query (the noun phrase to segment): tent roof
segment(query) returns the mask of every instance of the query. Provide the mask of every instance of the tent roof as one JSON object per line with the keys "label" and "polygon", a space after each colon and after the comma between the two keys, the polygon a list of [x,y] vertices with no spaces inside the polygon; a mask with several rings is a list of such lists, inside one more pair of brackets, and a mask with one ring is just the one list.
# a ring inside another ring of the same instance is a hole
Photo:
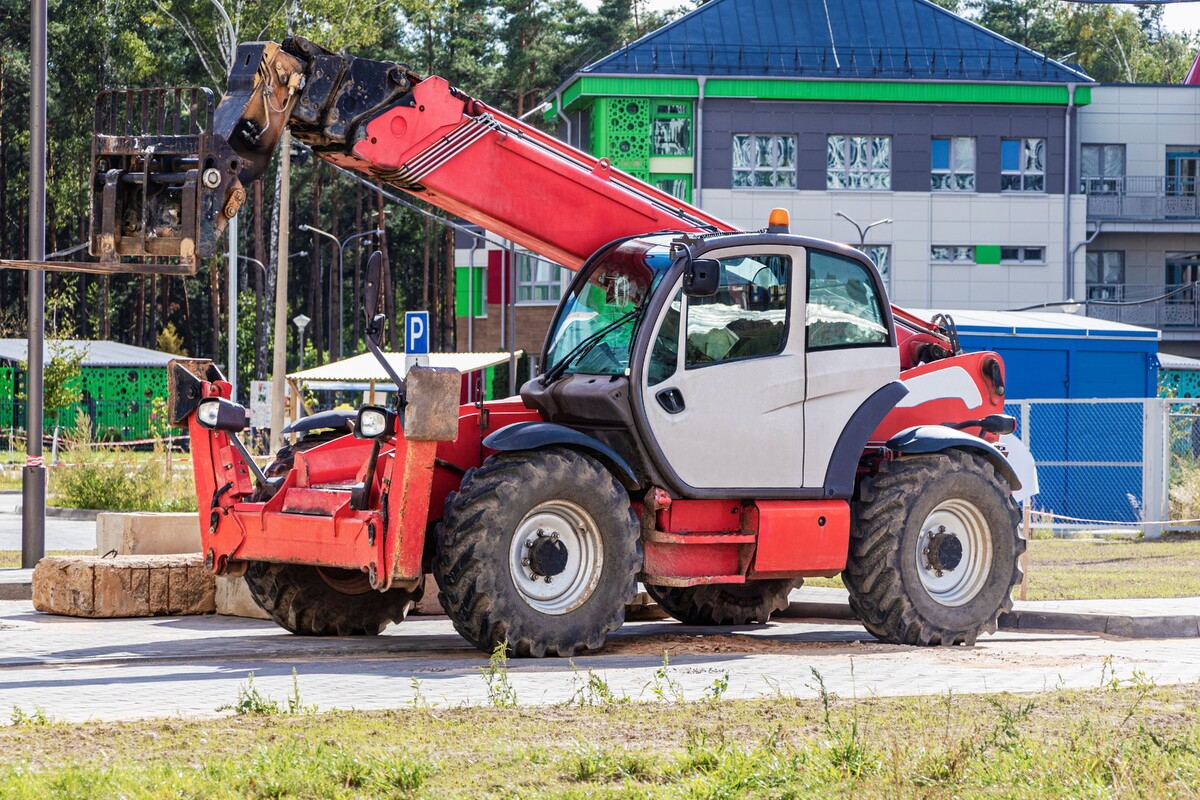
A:
{"label": "tent roof", "polygon": [[[351,383],[390,382],[390,378],[372,354],[364,353],[350,358],[301,371],[288,374],[287,378],[312,383]],[[483,353],[429,353],[429,365],[436,367],[451,367],[464,374],[507,362],[509,358],[508,352],[487,352]],[[403,373],[405,365],[405,352],[383,354],[398,373]],[[523,351],[517,351],[517,356],[521,355]]]}
{"label": "tent roof", "polygon": [[[52,357],[64,350],[72,350],[83,353],[82,367],[165,367],[170,359],[179,357],[172,354],[112,341],[100,340],[72,340],[47,341],[44,348],[44,363],[48,363]],[[27,339],[0,339],[0,361],[19,362],[27,361],[28,345]]]}
{"label": "tent roof", "polygon": [[580,70],[584,74],[704,75],[708,76],[1047,82],[1091,82],[1089,77],[925,0],[711,0],[688,14]]}
{"label": "tent roof", "polygon": [[1117,339],[1159,340],[1161,334],[1158,330],[1112,321],[1062,312],[954,310],[935,310],[906,308],[910,313],[927,320],[939,313],[951,315],[959,332],[1030,336],[1050,336],[1066,338],[1094,338]]}

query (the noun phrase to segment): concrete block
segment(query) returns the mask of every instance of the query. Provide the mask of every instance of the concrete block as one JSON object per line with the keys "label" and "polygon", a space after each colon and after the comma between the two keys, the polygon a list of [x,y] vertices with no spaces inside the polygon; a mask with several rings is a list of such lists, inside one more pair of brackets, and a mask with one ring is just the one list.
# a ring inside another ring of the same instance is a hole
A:
{"label": "concrete block", "polygon": [[200,520],[197,513],[103,512],[96,517],[97,553],[102,555],[114,551],[120,556],[195,553],[201,552]]}
{"label": "concrete block", "polygon": [[421,599],[409,613],[416,616],[443,616],[445,612],[438,601],[439,590],[435,579],[432,574],[426,574],[424,581],[424,591]]}
{"label": "concrete block", "polygon": [[33,605],[38,611],[69,616],[100,618],[206,614],[215,612],[215,578],[204,569],[201,554],[180,555],[122,556],[116,558],[86,557],[48,557],[41,560],[34,571],[32,582]]}
{"label": "concrete block", "polygon": [[240,576],[221,575],[216,577],[215,586],[215,603],[216,613],[222,615],[269,620],[269,615],[260,608],[251,595],[244,578]]}

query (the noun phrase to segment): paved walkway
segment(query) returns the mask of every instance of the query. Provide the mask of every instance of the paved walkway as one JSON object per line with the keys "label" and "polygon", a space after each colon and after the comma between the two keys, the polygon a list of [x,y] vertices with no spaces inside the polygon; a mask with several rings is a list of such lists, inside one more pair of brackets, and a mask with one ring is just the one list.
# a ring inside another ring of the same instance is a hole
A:
{"label": "paved walkway", "polygon": [[[315,639],[292,636],[267,622],[215,616],[118,620],[85,620],[36,614],[28,601],[0,601],[0,715],[15,706],[30,711],[39,707],[56,720],[123,719],[175,715],[213,715],[219,705],[232,703],[251,671],[258,691],[282,701],[290,694],[293,667],[297,673],[303,701],[321,708],[391,708],[422,701],[445,706],[489,701],[481,671],[487,656],[466,646],[444,617],[413,618],[369,639]],[[787,620],[760,627],[700,629],[669,621],[630,623],[611,637],[603,653],[573,660],[510,661],[509,676],[522,705],[565,702],[579,689],[587,669],[601,674],[616,694],[651,700],[664,648],[672,649],[668,674],[688,699],[698,699],[717,679],[729,674],[727,697],[815,696],[815,669],[832,692],[847,696],[1039,691],[1056,687],[1094,687],[1113,675],[1126,680],[1139,671],[1159,683],[1200,682],[1200,639],[1126,640],[1094,635],[1006,632],[983,638],[975,648],[912,648],[879,644],[852,622],[821,624]]]}
{"label": "paved walkway", "polygon": [[[46,551],[71,550],[94,550],[96,546],[96,524],[94,520],[74,520],[47,515],[45,527],[45,547]],[[22,495],[18,492],[0,492],[0,550],[13,550],[20,551],[22,547],[22,518],[16,511],[22,500]]]}

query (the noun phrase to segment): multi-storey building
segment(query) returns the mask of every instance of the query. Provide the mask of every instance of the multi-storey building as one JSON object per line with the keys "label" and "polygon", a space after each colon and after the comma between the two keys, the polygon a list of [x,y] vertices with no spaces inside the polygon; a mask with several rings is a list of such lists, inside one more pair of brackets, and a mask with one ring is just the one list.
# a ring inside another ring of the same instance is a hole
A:
{"label": "multi-storey building", "polygon": [[[894,301],[901,306],[1000,310],[1088,299],[1086,313],[1113,316],[1129,308],[1099,305],[1102,299],[1151,296],[1160,288],[1200,278],[1195,191],[1200,154],[1196,87],[1101,86],[1050,56],[1035,53],[924,0],[792,0],[715,0],[581,70],[555,91],[548,114],[564,140],[743,228],[762,228],[772,207],[789,208],[795,231],[861,246],[884,271]],[[516,257],[518,321],[535,318],[534,307],[555,302],[568,275],[554,266]],[[1182,291],[1165,310],[1189,302],[1191,337],[1200,339],[1200,299]],[[518,346],[536,351],[546,328],[518,330]],[[500,298],[489,290],[477,313],[495,316]],[[474,284],[508,285],[489,272]],[[502,340],[474,340],[477,350]],[[491,269],[509,261],[497,253]]]}

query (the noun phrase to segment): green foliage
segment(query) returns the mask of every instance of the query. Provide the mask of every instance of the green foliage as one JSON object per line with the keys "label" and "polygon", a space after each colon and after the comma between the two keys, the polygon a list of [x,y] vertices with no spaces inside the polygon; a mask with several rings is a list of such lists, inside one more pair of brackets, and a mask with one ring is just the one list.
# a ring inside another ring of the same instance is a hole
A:
{"label": "green foliage", "polygon": [[184,347],[182,338],[177,331],[174,323],[167,323],[158,335],[156,339],[156,346],[159,351],[176,355],[187,357],[188,355],[186,348]]}
{"label": "green foliage", "polygon": [[304,705],[300,694],[297,671],[292,668],[292,691],[284,704],[259,692],[254,685],[254,672],[248,673],[246,682],[238,687],[238,698],[235,703],[218,706],[217,711],[232,711],[239,716],[250,715],[259,716],[313,714],[317,712],[317,707]]}
{"label": "green foliage", "polygon": [[1190,36],[1162,31],[1162,8],[1140,7],[1136,9],[1110,4],[1064,3],[1053,0],[966,0],[951,10],[960,11],[990,29],[1051,58],[1078,64],[1094,79],[1105,82],[1150,83],[1178,83],[1186,73],[1195,52],[1196,43]]}
{"label": "green foliage", "polygon": [[512,708],[517,706],[517,694],[509,679],[508,670],[508,644],[506,640],[497,644],[490,656],[488,666],[479,668],[486,684],[488,701],[495,708]]}
{"label": "green foliage", "polygon": [[630,698],[624,695],[618,695],[613,692],[606,679],[589,669],[584,678],[572,660],[570,664],[572,671],[572,680],[575,686],[575,690],[565,704],[578,706],[609,705],[621,704],[630,702]]}
{"label": "green foliage", "polygon": [[685,700],[682,686],[669,671],[669,651],[664,651],[662,664],[657,668],[651,681],[645,685],[657,701],[666,702],[683,703]]}
{"label": "green foliage", "polygon": [[150,456],[123,448],[92,448],[87,432],[91,429],[91,421],[81,411],[77,418],[73,435],[67,441],[65,464],[55,467],[51,475],[49,505],[62,507],[120,511],[195,511],[197,507],[193,480],[190,469],[176,471],[162,448]]}
{"label": "green foliage", "polygon": [[10,716],[10,721],[12,725],[16,727],[45,726],[52,724],[52,720],[42,707],[35,706],[32,713],[26,711],[21,707],[14,705]]}

